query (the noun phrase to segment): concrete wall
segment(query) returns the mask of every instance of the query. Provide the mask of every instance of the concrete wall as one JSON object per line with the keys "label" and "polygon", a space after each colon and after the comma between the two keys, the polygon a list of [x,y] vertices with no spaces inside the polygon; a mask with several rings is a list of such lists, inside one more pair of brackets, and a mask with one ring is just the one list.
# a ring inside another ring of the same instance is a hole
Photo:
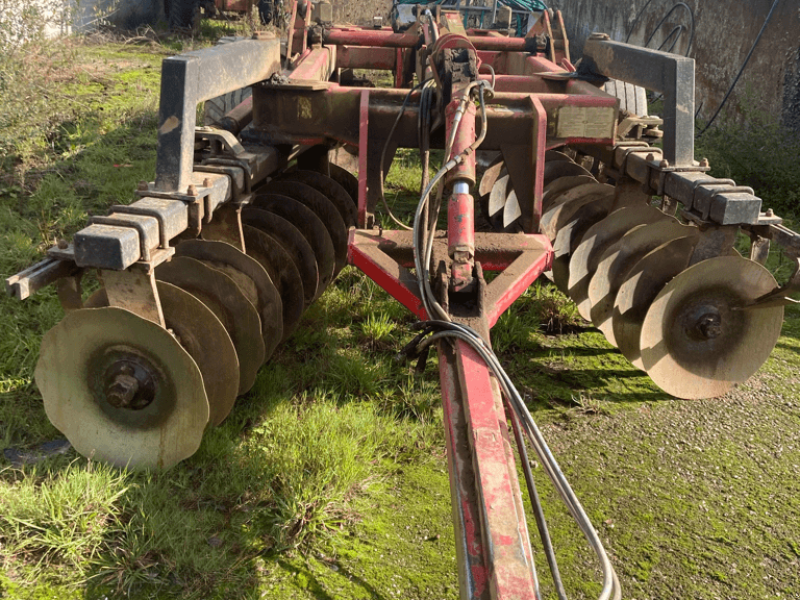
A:
{"label": "concrete wall", "polygon": [[[696,33],[690,56],[696,59],[697,89],[696,107],[702,106],[700,115],[708,118],[716,110],[753,44],[773,4],[773,0],[683,0],[695,11]],[[731,98],[726,105],[726,109],[734,109],[743,102],[754,103],[756,108],[776,115],[787,125],[800,131],[800,0],[779,0],[772,18]],[[562,11],[572,46],[578,54],[589,34],[599,31],[606,32],[615,40],[624,41],[641,11],[646,9],[631,36],[631,43],[642,45],[658,23],[674,4],[673,0],[639,0],[552,0],[547,4]],[[678,9],[667,21],[649,46],[657,48],[674,26],[689,23],[688,12]],[[683,53],[688,39],[685,35],[683,41],[674,51]]]}

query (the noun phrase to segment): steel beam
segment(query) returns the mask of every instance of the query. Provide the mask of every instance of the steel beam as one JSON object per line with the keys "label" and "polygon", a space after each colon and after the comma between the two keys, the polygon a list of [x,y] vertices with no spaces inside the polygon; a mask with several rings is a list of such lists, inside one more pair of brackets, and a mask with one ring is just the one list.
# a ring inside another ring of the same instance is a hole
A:
{"label": "steel beam", "polygon": [[155,188],[157,192],[185,192],[189,184],[193,165],[196,118],[196,111],[198,103],[253,84],[266,79],[280,70],[280,42],[276,39],[266,40],[241,40],[168,58],[163,61],[159,115],[158,141]]}
{"label": "steel beam", "polygon": [[606,34],[600,34],[596,37],[590,37],[584,47],[583,56],[591,70],[600,75],[616,79],[662,93],[664,97],[664,157],[673,166],[692,166],[694,159],[694,109],[695,87],[695,60],[688,58],[655,50],[634,46],[601,38]]}

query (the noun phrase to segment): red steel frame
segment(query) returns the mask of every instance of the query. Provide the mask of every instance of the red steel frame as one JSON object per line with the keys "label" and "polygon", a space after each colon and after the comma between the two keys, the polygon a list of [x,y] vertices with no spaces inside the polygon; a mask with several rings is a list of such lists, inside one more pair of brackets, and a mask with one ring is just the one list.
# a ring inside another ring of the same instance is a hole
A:
{"label": "red steel frame", "polygon": [[[462,599],[532,599],[538,597],[535,570],[503,401],[497,382],[486,365],[467,343],[439,344],[440,370],[453,515]],[[490,109],[489,124],[514,108],[518,119],[528,119],[532,136],[517,143],[528,150],[531,160],[527,181],[531,186],[533,222],[524,223],[527,234],[475,233],[473,199],[469,194],[453,194],[448,203],[448,232],[439,233],[434,245],[434,262],[446,261],[451,277],[466,273],[463,264],[455,268],[453,254],[468,248],[477,270],[480,309],[475,316],[461,319],[489,339],[489,331],[500,316],[552,262],[552,249],[546,237],[535,233],[542,210],[544,152],[550,147],[567,143],[612,143],[614,135],[553,140],[548,131],[548,118],[562,107],[616,107],[615,101],[583,81],[569,80],[565,93],[553,93],[541,76],[563,77],[575,68],[562,56],[557,64],[536,53],[532,39],[521,39],[470,31],[464,37],[476,50],[478,60],[494,67],[495,108]],[[374,182],[376,161],[369,157],[370,129],[377,124],[370,98],[377,90],[347,88],[328,82],[326,89],[313,91],[317,100],[327,93],[341,98],[358,93],[357,139],[345,139],[328,130],[318,143],[332,138],[359,146],[358,211],[359,229],[350,230],[349,260],[422,320],[428,320],[415,275],[409,270],[413,265],[412,233],[367,229],[370,206],[370,181]],[[426,29],[394,34],[390,29],[335,28],[322,31],[324,47],[309,47],[298,31],[308,25],[308,18],[295,11],[295,31],[289,42],[293,50],[291,80],[324,79],[337,68],[375,68],[395,71],[394,85],[401,86],[408,52],[432,38]],[[475,141],[475,111],[471,103],[453,151],[453,156]],[[499,274],[487,284],[482,278],[482,271],[495,271]],[[447,132],[452,125],[452,105],[446,115]],[[315,142],[305,130],[300,139],[307,144]],[[510,171],[513,152],[504,153]],[[391,97],[391,91],[384,91],[382,98]]]}

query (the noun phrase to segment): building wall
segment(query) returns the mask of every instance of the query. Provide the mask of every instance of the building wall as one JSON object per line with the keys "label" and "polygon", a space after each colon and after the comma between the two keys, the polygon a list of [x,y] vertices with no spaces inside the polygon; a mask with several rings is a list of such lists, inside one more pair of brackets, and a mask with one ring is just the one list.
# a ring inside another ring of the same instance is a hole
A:
{"label": "building wall", "polygon": [[[695,39],[689,55],[696,59],[697,96],[696,103],[702,117],[709,118],[720,104],[751,48],[773,4],[773,0],[684,0],[693,10],[696,28]],[[800,0],[779,0],[774,13],[743,75],[725,108],[735,110],[744,103],[779,117],[785,124],[800,131]],[[562,11],[572,46],[578,55],[587,37],[594,32],[606,32],[615,40],[622,41],[631,33],[630,42],[642,45],[661,19],[676,2],[672,0],[549,0],[549,5]],[[650,47],[657,47],[675,26],[689,23],[688,13],[679,8],[667,21],[651,42]],[[685,52],[688,37],[684,36],[683,41],[674,51]],[[632,32],[631,30],[641,12],[641,17]]]}

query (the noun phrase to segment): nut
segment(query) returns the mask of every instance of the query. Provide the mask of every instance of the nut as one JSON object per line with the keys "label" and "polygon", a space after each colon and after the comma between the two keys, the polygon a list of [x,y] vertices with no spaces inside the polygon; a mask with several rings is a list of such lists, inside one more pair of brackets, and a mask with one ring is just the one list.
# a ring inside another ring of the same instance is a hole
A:
{"label": "nut", "polygon": [[589,37],[590,40],[609,40],[610,38],[609,34],[600,32],[594,32],[596,33],[592,33]]}
{"label": "nut", "polygon": [[701,159],[700,163],[700,167],[705,168],[709,168],[710,166],[708,158],[705,158],[705,157]]}
{"label": "nut", "polygon": [[259,41],[266,41],[270,40],[275,39],[275,33],[272,31],[257,31],[253,33],[252,39]]}
{"label": "nut", "polygon": [[666,159],[662,159],[659,164],[659,168],[664,169],[669,168],[670,164],[668,160]]}
{"label": "nut", "polygon": [[57,241],[57,247],[62,250],[64,250],[68,248],[69,244],[66,240],[62,238]]}
{"label": "nut", "polygon": [[196,187],[194,184],[190,184],[187,189],[187,195],[195,197],[196,196],[198,196],[198,192]]}
{"label": "nut", "polygon": [[211,179],[206,177],[207,178],[204,178],[202,186],[206,188],[208,188],[212,186],[212,184]]}
{"label": "nut", "polygon": [[137,187],[138,191],[148,191],[149,187],[148,181],[144,180],[140,180]]}

